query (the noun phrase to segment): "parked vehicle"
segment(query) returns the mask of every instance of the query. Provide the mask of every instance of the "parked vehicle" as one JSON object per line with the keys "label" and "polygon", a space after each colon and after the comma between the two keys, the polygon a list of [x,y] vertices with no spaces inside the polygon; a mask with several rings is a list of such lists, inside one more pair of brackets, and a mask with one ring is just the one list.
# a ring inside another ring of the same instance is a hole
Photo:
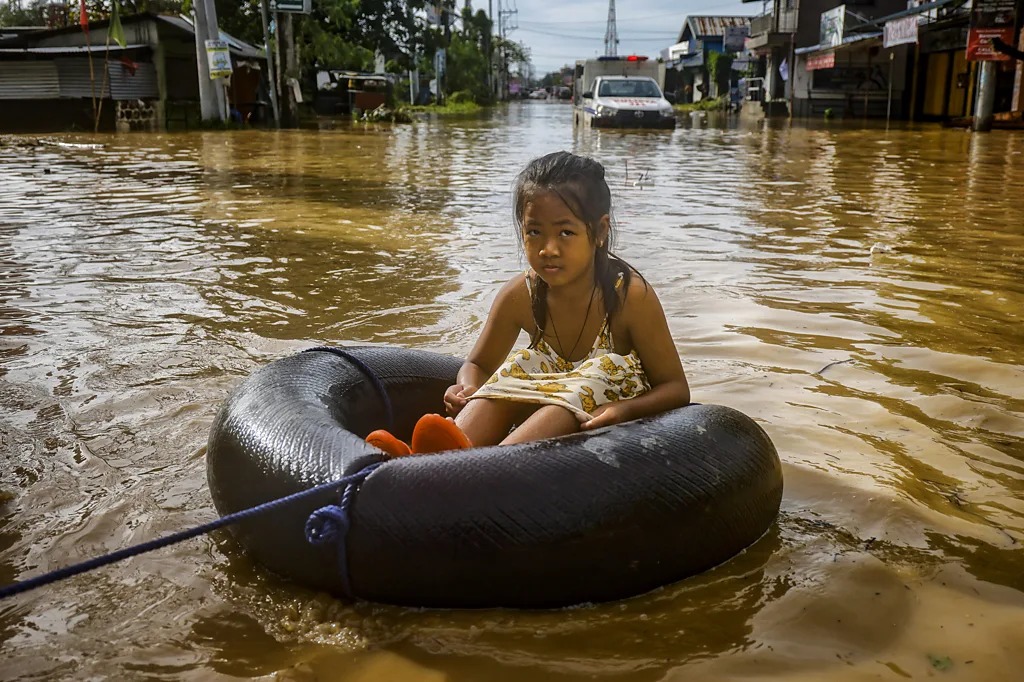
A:
{"label": "parked vehicle", "polygon": [[314,110],[321,115],[341,115],[360,114],[365,111],[370,111],[386,103],[394,87],[394,76],[386,73],[368,73],[338,70],[321,70],[316,73],[317,90],[314,101]]}
{"label": "parked vehicle", "polygon": [[664,65],[640,56],[624,57],[606,57],[577,61],[574,88],[574,125],[590,125],[596,127],[654,128],[675,128],[676,117],[671,105],[663,95]]}
{"label": "parked vehicle", "polygon": [[549,94],[544,88],[539,88],[532,91],[529,95],[529,99],[548,99]]}

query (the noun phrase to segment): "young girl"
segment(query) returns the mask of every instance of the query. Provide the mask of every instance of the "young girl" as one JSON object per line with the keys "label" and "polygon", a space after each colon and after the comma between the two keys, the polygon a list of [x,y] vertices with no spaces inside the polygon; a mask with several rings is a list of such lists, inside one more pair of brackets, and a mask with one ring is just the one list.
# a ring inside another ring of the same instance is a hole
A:
{"label": "young girl", "polygon": [[[610,191],[599,162],[563,151],[532,160],[517,178],[514,187],[514,218],[530,269],[508,281],[498,293],[479,338],[443,399],[451,419],[426,414],[413,433],[412,451],[420,452],[531,441],[607,426],[688,405],[689,389],[659,298],[641,275],[609,250],[612,237]],[[366,439],[393,455],[408,454],[408,447],[385,432],[375,432]],[[522,330],[531,337],[528,347],[509,353]]]}

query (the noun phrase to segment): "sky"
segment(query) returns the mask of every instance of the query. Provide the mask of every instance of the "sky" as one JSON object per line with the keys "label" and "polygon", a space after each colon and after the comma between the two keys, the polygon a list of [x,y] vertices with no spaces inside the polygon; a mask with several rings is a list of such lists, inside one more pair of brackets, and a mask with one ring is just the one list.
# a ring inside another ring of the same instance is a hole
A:
{"label": "sky", "polygon": [[[519,10],[508,19],[510,27],[516,27],[506,35],[511,40],[523,43],[529,48],[536,78],[579,60],[603,55],[609,4],[608,0],[489,0],[496,16],[499,7]],[[757,15],[763,12],[761,1],[743,3],[737,0],[616,0],[616,28],[619,40],[618,51],[619,55],[638,54],[656,58],[661,50],[676,42],[685,18],[689,15]],[[472,0],[473,9],[488,10],[488,0]]]}

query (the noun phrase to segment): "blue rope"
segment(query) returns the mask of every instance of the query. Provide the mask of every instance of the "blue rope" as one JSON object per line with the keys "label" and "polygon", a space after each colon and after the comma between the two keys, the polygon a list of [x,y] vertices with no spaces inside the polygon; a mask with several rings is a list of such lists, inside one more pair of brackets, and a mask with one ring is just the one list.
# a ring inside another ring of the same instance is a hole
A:
{"label": "blue rope", "polygon": [[[340,508],[333,506],[323,508],[311,514],[310,521],[325,509],[339,509],[338,514],[344,518],[344,526],[339,526],[341,534],[332,535],[330,539],[339,541],[339,557],[345,558],[344,533],[348,527],[347,510],[356,486],[383,463],[378,462],[369,465],[357,472],[328,483],[321,485],[224,516],[218,519],[196,527],[129,547],[64,568],[58,569],[30,579],[13,583],[0,588],[0,600],[19,594],[135,556],[187,540],[212,531],[277,509],[291,503],[345,486]],[[347,561],[338,567],[343,571],[343,583],[348,589]]]}
{"label": "blue rope", "polygon": [[342,348],[329,346],[320,346],[307,349],[301,352],[310,352],[319,351],[332,353],[347,360],[353,364],[365,374],[371,381],[379,393],[385,408],[387,419],[387,428],[390,432],[394,430],[394,418],[392,405],[386,388],[379,376],[363,361],[352,353]]}
{"label": "blue rope", "polygon": [[351,498],[357,487],[355,483],[348,483],[340,496],[339,505],[329,505],[316,510],[308,518],[305,528],[306,540],[317,547],[335,542],[337,551],[337,566],[343,592],[347,597],[353,597],[349,575],[346,537],[351,524],[348,514]]}

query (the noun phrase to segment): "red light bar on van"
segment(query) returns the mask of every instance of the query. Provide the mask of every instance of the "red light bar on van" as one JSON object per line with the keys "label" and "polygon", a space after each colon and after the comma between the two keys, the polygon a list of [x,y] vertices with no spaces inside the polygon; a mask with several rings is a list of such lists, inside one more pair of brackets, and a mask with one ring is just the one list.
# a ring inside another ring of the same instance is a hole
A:
{"label": "red light bar on van", "polygon": [[597,57],[598,61],[619,61],[640,62],[645,61],[649,58],[646,56],[630,55],[628,56],[603,56]]}

